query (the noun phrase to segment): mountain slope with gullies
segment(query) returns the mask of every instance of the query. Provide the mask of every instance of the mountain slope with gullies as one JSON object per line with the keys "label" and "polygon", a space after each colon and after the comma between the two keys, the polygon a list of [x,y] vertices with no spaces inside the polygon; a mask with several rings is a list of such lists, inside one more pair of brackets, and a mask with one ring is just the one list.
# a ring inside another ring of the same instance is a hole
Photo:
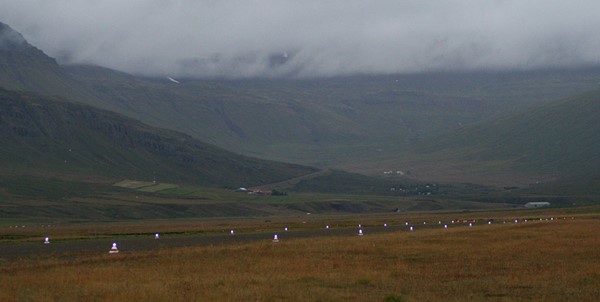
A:
{"label": "mountain slope with gullies", "polygon": [[231,187],[257,185],[280,181],[315,172],[314,168],[251,158],[233,153],[199,141],[187,135],[146,125],[138,121],[104,110],[85,105],[62,101],[57,97],[47,97],[29,93],[0,90],[0,159],[3,175],[29,175],[75,179],[89,179],[120,180],[125,178],[176,182],[210,186]]}
{"label": "mountain slope with gullies", "polygon": [[260,157],[320,166],[344,166],[348,163],[364,162],[367,167],[371,161],[405,152],[406,148],[467,126],[600,87],[600,69],[554,70],[531,72],[479,73],[361,76],[313,79],[262,79],[216,80],[178,79],[178,84],[165,79],[152,79],[135,77],[96,67],[84,66],[68,66],[67,70],[91,87],[103,100],[103,106],[110,103],[110,109],[154,125],[180,131],[229,150]]}
{"label": "mountain slope with gullies", "polygon": [[410,172],[411,176],[423,179],[431,178],[444,180],[467,179],[472,182],[493,182],[522,185],[558,181],[588,183],[592,180],[600,180],[600,90],[595,90],[583,94],[551,103],[537,106],[521,112],[500,117],[490,121],[464,127],[452,133],[418,145],[412,150],[410,156],[385,160],[379,163],[380,167],[388,166],[397,167]]}
{"label": "mountain slope with gullies", "polygon": [[96,66],[62,66],[38,49],[28,44],[22,36],[5,25],[4,38],[16,42],[0,53],[0,86],[10,90],[20,90],[60,96],[70,101],[83,103],[122,114],[150,125],[188,134],[202,141],[239,153],[255,157],[327,167],[345,167],[361,163],[360,170],[385,157],[405,154],[406,148],[472,124],[600,87],[600,68],[587,68],[521,71],[434,72],[417,74],[389,75],[359,75],[340,77],[305,79],[184,79],[152,78],[129,74]]}

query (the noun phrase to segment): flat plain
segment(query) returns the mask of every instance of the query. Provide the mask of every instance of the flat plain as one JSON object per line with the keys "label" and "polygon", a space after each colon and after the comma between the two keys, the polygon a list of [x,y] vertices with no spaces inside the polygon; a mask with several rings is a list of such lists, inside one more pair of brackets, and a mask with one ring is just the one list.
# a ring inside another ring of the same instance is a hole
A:
{"label": "flat plain", "polygon": [[[158,223],[150,221],[107,225],[62,226],[57,240],[49,245],[73,246],[73,250],[52,254],[36,253],[14,257],[2,257],[0,264],[0,300],[9,301],[325,301],[596,301],[600,294],[600,218],[596,207],[586,209],[482,212],[401,214],[296,217],[267,219],[183,221]],[[199,241],[189,246],[155,245],[161,239],[226,238],[225,231],[238,225],[236,234],[228,241]],[[118,254],[108,254],[109,242],[116,238],[121,240],[132,239]],[[3,247],[31,245],[34,238],[40,246],[45,246],[32,233],[29,239],[3,241]],[[102,251],[79,251],[75,247],[83,242],[104,243]],[[165,234],[158,240],[152,239],[150,229],[158,229]],[[129,248],[136,242],[144,242],[153,248]],[[275,243],[271,240],[274,233],[279,233],[280,242]],[[361,221],[364,235],[358,237],[357,230]],[[415,230],[410,232],[404,221],[414,226]],[[96,229],[95,237],[90,236],[90,229]],[[283,226],[289,226],[289,233],[283,232]]]}

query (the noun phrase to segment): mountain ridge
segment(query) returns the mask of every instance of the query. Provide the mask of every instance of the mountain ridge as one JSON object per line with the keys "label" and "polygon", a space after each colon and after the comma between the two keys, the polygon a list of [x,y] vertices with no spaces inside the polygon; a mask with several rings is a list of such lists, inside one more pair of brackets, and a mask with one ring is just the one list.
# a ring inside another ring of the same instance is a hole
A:
{"label": "mountain ridge", "polygon": [[[586,68],[527,71],[441,73],[401,75],[359,75],[340,78],[299,79],[253,79],[237,80],[165,79],[147,78],[93,66],[60,66],[40,50],[20,40],[23,36],[11,32],[20,42],[19,51],[0,53],[0,87],[59,96],[63,100],[86,104],[121,114],[155,127],[182,132],[202,141],[242,154],[281,161],[379,174],[385,170],[411,170],[411,160],[423,162],[415,153],[424,152],[414,148],[434,139],[443,142],[454,149],[438,167],[421,165],[424,169],[445,167],[456,172],[452,181],[464,181],[474,179],[461,177],[465,169],[451,160],[461,160],[462,153],[478,154],[472,145],[469,150],[456,148],[444,136],[452,137],[470,127],[482,127],[487,122],[526,110],[530,110],[582,92],[600,88],[600,69],[595,67]],[[480,170],[511,166],[518,158],[504,158],[474,167]],[[545,177],[552,172],[541,169],[535,177]],[[522,184],[532,180],[532,176],[526,176]],[[507,153],[519,151],[497,148]]]}
{"label": "mountain ridge", "polygon": [[[241,154],[257,157],[322,167],[338,167],[360,160],[375,160],[391,155],[403,153],[408,146],[467,125],[485,120],[506,112],[515,111],[600,87],[600,68],[493,72],[449,72],[397,75],[359,75],[335,78],[303,79],[252,79],[236,80],[214,79],[177,79],[178,84],[166,78],[160,79],[131,75],[101,67],[83,66],[61,66],[41,52],[22,51],[22,58],[12,58],[19,66],[4,64],[0,55],[0,85],[8,89],[30,91],[50,95],[59,95],[69,100],[120,113],[156,127],[169,129],[188,134],[198,139]],[[44,64],[35,64],[36,60],[43,60]]]}

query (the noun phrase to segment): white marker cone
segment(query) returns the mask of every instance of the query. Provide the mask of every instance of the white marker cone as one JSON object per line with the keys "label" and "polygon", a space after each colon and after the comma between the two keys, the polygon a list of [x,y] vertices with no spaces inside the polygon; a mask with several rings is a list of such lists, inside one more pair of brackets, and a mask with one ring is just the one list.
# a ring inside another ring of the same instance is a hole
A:
{"label": "white marker cone", "polygon": [[358,231],[358,235],[361,236],[363,236],[363,232],[362,229],[359,229]]}
{"label": "white marker cone", "polygon": [[155,239],[159,239],[160,237],[159,233],[156,233],[154,237]]}
{"label": "white marker cone", "polygon": [[410,231],[414,231],[414,230],[413,226],[410,226]]}
{"label": "white marker cone", "polygon": [[49,237],[45,237],[44,240],[44,244],[50,244]]}
{"label": "white marker cone", "polygon": [[448,227],[447,223],[446,225],[445,223],[444,228],[447,229]]}
{"label": "white marker cone", "polygon": [[117,243],[113,243],[111,248],[109,252],[110,254],[119,253],[119,251],[117,247]]}
{"label": "white marker cone", "polygon": [[275,234],[273,240],[273,242],[279,242],[278,236],[279,235]]}
{"label": "white marker cone", "polygon": [[469,227],[472,227],[472,223],[469,223]]}
{"label": "white marker cone", "polygon": [[230,234],[233,235],[234,235],[234,230],[232,230],[234,229],[230,230]]}

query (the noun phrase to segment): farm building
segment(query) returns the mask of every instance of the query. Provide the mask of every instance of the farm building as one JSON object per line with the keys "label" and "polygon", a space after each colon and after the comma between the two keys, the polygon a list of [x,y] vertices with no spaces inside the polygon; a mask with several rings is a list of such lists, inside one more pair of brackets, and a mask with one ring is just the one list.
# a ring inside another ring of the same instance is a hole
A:
{"label": "farm building", "polygon": [[524,205],[526,209],[527,208],[535,208],[546,207],[550,206],[550,203],[548,202],[528,202]]}

